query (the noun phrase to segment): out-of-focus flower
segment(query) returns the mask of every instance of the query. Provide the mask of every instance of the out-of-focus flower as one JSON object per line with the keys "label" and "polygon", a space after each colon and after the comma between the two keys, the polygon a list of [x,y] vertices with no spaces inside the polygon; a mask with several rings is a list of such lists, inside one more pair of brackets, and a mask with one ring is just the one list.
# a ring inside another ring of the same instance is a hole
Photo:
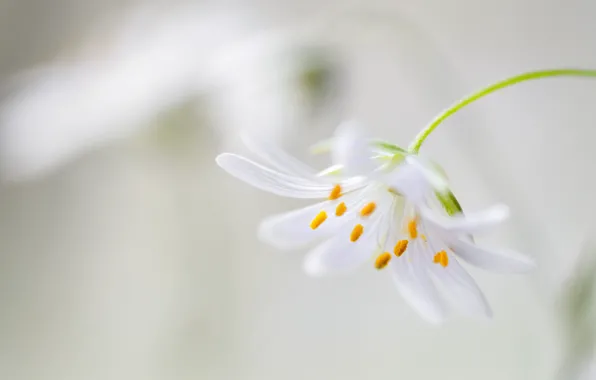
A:
{"label": "out-of-focus flower", "polygon": [[594,322],[596,318],[596,259],[594,243],[590,242],[583,250],[579,256],[576,268],[561,296],[561,304],[563,315],[563,325],[566,341],[566,350],[560,370],[558,380],[591,380],[596,378],[596,326]]}
{"label": "out-of-focus flower", "polygon": [[[150,127],[155,118],[181,105],[193,102],[200,108],[204,103],[209,105],[209,121],[227,138],[235,136],[238,129],[256,130],[278,139],[290,129],[292,118],[300,120],[302,110],[296,100],[296,88],[302,85],[301,71],[309,71],[307,65],[295,60],[293,55],[302,45],[283,30],[265,30],[257,12],[242,8],[168,5],[168,9],[143,7],[133,9],[130,14],[107,26],[103,24],[99,31],[84,40],[78,58],[58,53],[56,61],[26,73],[21,73],[0,104],[0,178],[27,179],[45,174],[62,164],[99,144],[126,137]],[[307,91],[323,86],[320,76],[309,82]]]}
{"label": "out-of-focus flower", "polygon": [[147,126],[155,116],[197,94],[203,93],[211,84],[211,64],[219,49],[250,30],[248,16],[205,7],[175,7],[168,10],[142,7],[135,9],[117,25],[101,25],[101,39],[92,37],[84,42],[82,57],[63,58],[20,77],[15,88],[0,106],[0,163],[3,177],[12,178],[27,178],[45,173],[49,170],[99,143],[127,136]]}
{"label": "out-of-focus flower", "polygon": [[373,257],[376,269],[390,268],[398,288],[406,300],[428,321],[439,324],[446,318],[447,310],[434,282],[466,313],[491,316],[492,312],[484,296],[474,281],[459,263],[457,257],[484,269],[500,272],[524,272],[533,268],[534,264],[530,259],[513,252],[488,249],[475,244],[468,235],[487,229],[504,220],[509,215],[506,206],[498,205],[480,213],[465,215],[453,212],[454,205],[444,198],[449,193],[446,179],[419,157],[398,150],[390,153],[387,144],[377,144],[377,150],[372,149],[371,140],[367,138],[351,123],[340,126],[332,142],[331,152],[335,162],[331,169],[322,173],[327,174],[340,172],[342,176],[316,176],[315,171],[271,146],[248,144],[254,153],[269,163],[271,167],[266,167],[235,154],[225,153],[217,157],[216,162],[230,174],[258,188],[278,195],[299,198],[328,199],[320,203],[267,219],[261,225],[260,234],[264,241],[281,248],[299,247],[322,238],[328,239],[308,253],[305,263],[307,274],[318,275],[353,269]]}

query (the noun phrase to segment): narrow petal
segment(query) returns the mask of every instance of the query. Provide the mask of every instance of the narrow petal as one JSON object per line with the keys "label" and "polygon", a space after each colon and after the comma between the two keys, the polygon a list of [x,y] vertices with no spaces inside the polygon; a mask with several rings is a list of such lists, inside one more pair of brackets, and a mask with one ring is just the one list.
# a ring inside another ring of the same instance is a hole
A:
{"label": "narrow petal", "polygon": [[[323,183],[304,178],[284,174],[261,165],[236,154],[224,153],[217,156],[216,160],[217,164],[233,176],[257,188],[277,195],[295,198],[326,198],[334,186],[332,183]],[[347,192],[363,186],[364,181],[358,178],[354,178],[341,182],[342,190]]]}
{"label": "narrow petal", "polygon": [[507,219],[509,215],[509,208],[505,205],[501,204],[497,204],[483,211],[475,213],[466,213],[466,215],[446,216],[441,215],[437,212],[425,206],[418,207],[425,222],[427,222],[437,229],[441,230],[448,233],[459,234],[473,234],[495,226]]}
{"label": "narrow petal", "polygon": [[242,140],[249,150],[269,165],[283,173],[303,178],[315,178],[317,171],[280,149],[274,144],[266,141],[253,138],[245,134],[242,135]]}
{"label": "narrow petal", "polygon": [[474,280],[459,263],[454,255],[449,254],[449,261],[447,267],[443,267],[440,265],[433,263],[431,254],[427,254],[425,260],[428,270],[435,276],[441,288],[453,304],[464,313],[473,316],[477,316],[492,317],[492,311],[483,293]]}
{"label": "narrow petal", "polygon": [[530,258],[513,251],[497,250],[481,247],[469,241],[460,239],[451,243],[454,253],[470,264],[489,271],[500,273],[524,273],[533,270],[536,266],[535,262]]}
{"label": "narrow petal", "polygon": [[367,175],[375,170],[375,162],[371,159],[372,155],[372,151],[368,138],[361,128],[357,123],[351,121],[342,123],[336,130],[332,146],[332,157],[334,164],[342,165],[347,175]]}
{"label": "narrow petal", "polygon": [[[291,249],[305,246],[320,238],[329,236],[336,232],[345,224],[349,222],[355,224],[353,215],[357,213],[359,203],[362,203],[363,191],[357,191],[349,194],[336,200],[322,202],[303,208],[278,215],[269,217],[262,222],[259,228],[259,236],[263,241],[280,249]],[[318,228],[313,230],[310,226],[311,221],[321,211],[326,212],[327,218]],[[336,216],[336,206],[343,202],[348,210],[341,216]]]}
{"label": "narrow petal", "polygon": [[392,269],[394,281],[398,289],[407,302],[426,320],[435,324],[440,324],[446,319],[446,309],[443,301],[438,293],[436,288],[422,262],[417,242],[413,242],[404,255],[391,261],[390,265]]}

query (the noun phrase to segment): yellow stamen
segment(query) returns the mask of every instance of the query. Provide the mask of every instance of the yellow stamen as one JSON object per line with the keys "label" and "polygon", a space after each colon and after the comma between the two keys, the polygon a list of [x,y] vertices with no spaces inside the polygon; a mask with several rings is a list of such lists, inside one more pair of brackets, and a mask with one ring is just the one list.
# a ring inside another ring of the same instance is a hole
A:
{"label": "yellow stamen", "polygon": [[373,213],[376,208],[376,204],[374,202],[370,202],[363,207],[360,212],[361,216],[367,216]]}
{"label": "yellow stamen", "polygon": [[329,200],[333,200],[337,199],[342,195],[341,192],[341,187],[338,183],[337,185],[335,185],[331,192],[329,196]]}
{"label": "yellow stamen", "polygon": [[341,202],[336,208],[336,209],[335,213],[338,217],[343,215],[347,210],[347,207],[344,202]]}
{"label": "yellow stamen", "polygon": [[449,261],[447,253],[443,250],[436,253],[436,254],[434,257],[433,262],[439,264],[444,267],[447,267],[448,265],[448,261]]}
{"label": "yellow stamen", "polygon": [[376,258],[375,264],[375,268],[379,270],[382,269],[387,266],[387,265],[391,259],[391,254],[387,252],[384,252]]}
{"label": "yellow stamen", "polygon": [[413,219],[409,221],[408,226],[408,232],[411,239],[413,239],[417,238],[418,234],[417,227],[417,223],[415,219]]}
{"label": "yellow stamen", "polygon": [[311,222],[310,227],[314,230],[320,226],[327,218],[327,213],[324,211],[320,211]]}
{"label": "yellow stamen", "polygon": [[357,224],[352,231],[350,236],[350,240],[353,242],[355,242],[359,239],[363,232],[364,228],[361,224]]}
{"label": "yellow stamen", "polygon": [[444,255],[442,255],[440,264],[444,267],[447,267],[449,262],[449,259],[447,254],[445,252]]}
{"label": "yellow stamen", "polygon": [[420,234],[420,238],[425,242],[427,242],[427,238],[424,234]]}
{"label": "yellow stamen", "polygon": [[406,251],[408,244],[408,240],[402,240],[398,241],[394,248],[394,254],[399,257]]}

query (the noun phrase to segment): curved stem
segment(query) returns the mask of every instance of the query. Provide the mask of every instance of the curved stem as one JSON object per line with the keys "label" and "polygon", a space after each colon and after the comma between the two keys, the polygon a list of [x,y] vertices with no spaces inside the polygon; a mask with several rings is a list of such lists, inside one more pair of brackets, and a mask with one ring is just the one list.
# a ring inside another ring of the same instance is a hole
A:
{"label": "curved stem", "polygon": [[517,75],[504,80],[500,81],[466,97],[453,105],[440,114],[426,127],[419,133],[410,145],[408,149],[411,153],[417,154],[421,146],[428,136],[446,119],[464,107],[477,100],[498,90],[526,81],[550,77],[566,76],[585,77],[596,77],[596,70],[570,69],[554,69],[550,70],[544,70],[529,72]]}

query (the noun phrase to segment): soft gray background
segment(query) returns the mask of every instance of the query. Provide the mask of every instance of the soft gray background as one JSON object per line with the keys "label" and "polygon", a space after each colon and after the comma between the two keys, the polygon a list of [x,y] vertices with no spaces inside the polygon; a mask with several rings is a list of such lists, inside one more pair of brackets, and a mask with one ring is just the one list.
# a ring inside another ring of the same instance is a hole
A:
{"label": "soft gray background", "polygon": [[577,0],[427,1],[256,1],[218,2],[148,1],[0,0],[0,304],[0,378],[13,379],[518,379],[552,379],[566,351],[560,298],[586,236],[593,227],[595,180],[593,175],[596,80],[556,79],[524,84],[495,94],[448,120],[429,140],[422,151],[444,165],[464,208],[475,209],[500,201],[512,206],[512,221],[481,241],[513,247],[537,258],[540,268],[530,276],[498,276],[471,269],[497,314],[492,322],[455,318],[441,329],[425,324],[400,299],[387,274],[364,267],[354,275],[314,280],[301,273],[301,252],[280,253],[258,242],[255,231],[261,217],[304,204],[264,194],[226,176],[214,163],[215,154],[225,150],[243,151],[236,134],[240,129],[266,135],[303,159],[322,166],[324,159],[307,157],[307,146],[328,135],[341,120],[355,117],[375,135],[404,145],[441,110],[463,96],[501,78],[532,69],[567,66],[596,68],[595,2]]}

